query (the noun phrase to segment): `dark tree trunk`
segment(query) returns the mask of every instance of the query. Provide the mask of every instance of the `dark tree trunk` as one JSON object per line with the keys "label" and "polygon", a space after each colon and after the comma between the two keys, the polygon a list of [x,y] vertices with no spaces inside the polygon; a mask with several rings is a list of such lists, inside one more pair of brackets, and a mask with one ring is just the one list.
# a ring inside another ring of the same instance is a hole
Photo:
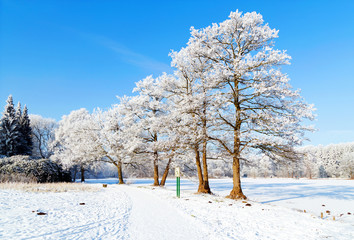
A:
{"label": "dark tree trunk", "polygon": [[119,184],[124,184],[123,176],[122,171],[122,163],[120,160],[117,165],[116,164],[118,173]]}
{"label": "dark tree trunk", "polygon": [[81,175],[81,182],[84,182],[85,181],[85,177],[84,174],[85,170],[83,166],[82,165],[80,169]]}
{"label": "dark tree trunk", "polygon": [[42,144],[41,138],[42,137],[38,138],[37,139],[39,143],[38,147],[39,149],[40,154],[42,158],[46,158],[43,153],[41,148]]}
{"label": "dark tree trunk", "polygon": [[154,152],[154,163],[153,161],[154,165],[154,182],[153,186],[159,186],[159,180],[158,165],[158,153],[156,152]]}
{"label": "dark tree trunk", "polygon": [[233,154],[234,152],[233,159],[233,188],[229,195],[226,197],[233,199],[247,199],[245,195],[243,194],[241,186],[240,171],[240,153],[241,155],[240,149],[241,145],[240,136],[240,132],[242,122],[241,119],[241,111],[239,103],[238,94],[238,83],[239,82],[235,81],[235,87],[237,95],[235,100],[236,116],[235,122],[236,122],[234,133],[234,145]]}
{"label": "dark tree trunk", "polygon": [[73,182],[77,181],[76,180],[77,173],[78,173],[77,167],[76,165],[73,169]]}
{"label": "dark tree trunk", "polygon": [[203,183],[198,189],[198,193],[206,193],[210,194],[211,192],[209,185],[208,176],[207,159],[207,151],[206,149],[207,143],[208,142],[204,141],[203,146],[203,153],[202,157],[203,167]]}
{"label": "dark tree trunk", "polygon": [[172,160],[172,158],[170,158],[167,164],[161,180],[160,185],[161,186],[165,186],[165,183],[169,172],[170,166],[170,164]]}
{"label": "dark tree trunk", "polygon": [[[210,194],[211,192],[209,185],[208,175],[207,156],[207,118],[206,120],[207,105],[206,98],[203,103],[203,115],[202,120],[203,134],[204,138],[202,146],[202,153],[203,173],[203,183],[198,189],[198,193],[206,193]],[[204,92],[206,92],[205,90],[204,88]]]}
{"label": "dark tree trunk", "polygon": [[233,199],[247,199],[247,197],[243,194],[241,186],[240,173],[240,166],[239,159],[236,157],[234,157],[233,160],[233,188],[229,195],[226,197]]}
{"label": "dark tree trunk", "polygon": [[112,158],[108,155],[106,155],[106,156],[115,167],[116,165],[118,176],[118,184],[124,184],[122,169],[122,162],[120,161],[117,162]]}
{"label": "dark tree trunk", "polygon": [[199,182],[198,191],[197,190],[198,194],[201,190],[202,192],[204,182],[203,179],[202,169],[200,161],[200,153],[198,147],[199,146],[195,146],[194,150],[195,152],[195,158],[197,169],[198,178]]}

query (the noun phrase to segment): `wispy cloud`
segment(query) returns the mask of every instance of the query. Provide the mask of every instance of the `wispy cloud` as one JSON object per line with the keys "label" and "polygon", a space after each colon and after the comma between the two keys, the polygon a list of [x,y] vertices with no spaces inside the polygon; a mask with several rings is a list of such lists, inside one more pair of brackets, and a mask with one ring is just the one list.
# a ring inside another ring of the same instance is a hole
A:
{"label": "wispy cloud", "polygon": [[171,72],[171,67],[167,64],[163,62],[158,61],[148,56],[138,53],[131,49],[118,42],[104,36],[99,35],[95,34],[81,32],[77,30],[73,29],[66,29],[79,35],[83,38],[94,42],[104,47],[113,51],[118,54],[123,61],[144,69],[149,70],[156,72]]}
{"label": "wispy cloud", "polygon": [[97,39],[99,43],[108,48],[112,50],[123,57],[124,60],[132,64],[142,68],[155,70],[163,72],[170,71],[171,67],[167,64],[159,61],[157,61],[149,57],[139,53],[135,52],[134,51],[119,43],[105,37],[100,37]]}
{"label": "wispy cloud", "polygon": [[350,136],[348,135],[353,136],[354,136],[354,130],[329,130],[328,133],[330,134],[339,135]]}

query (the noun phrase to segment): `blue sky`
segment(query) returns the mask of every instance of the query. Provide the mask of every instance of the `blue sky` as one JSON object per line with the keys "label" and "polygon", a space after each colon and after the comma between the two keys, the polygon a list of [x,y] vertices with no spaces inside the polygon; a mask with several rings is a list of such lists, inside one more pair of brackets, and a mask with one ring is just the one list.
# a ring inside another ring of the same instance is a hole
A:
{"label": "blue sky", "polygon": [[307,135],[312,141],[306,144],[324,144],[354,141],[354,13],[354,1],[207,1],[64,1],[30,1],[0,0],[0,110],[4,109],[8,95],[12,94],[15,102],[19,101],[23,104],[27,104],[30,113],[58,119],[73,110],[83,107],[91,111],[95,107],[106,108],[117,102],[116,95],[130,95],[135,83],[150,74],[159,75],[164,71],[171,72],[169,53],[171,49],[178,50],[188,42],[190,26],[200,28],[226,19],[231,11],[238,9],[244,12],[255,11],[261,13],[270,26],[279,30],[279,38],[276,42],[277,49],[286,49],[292,57],[292,65],[283,69],[289,74],[293,87],[302,89],[302,96],[310,103],[314,103],[317,109],[317,119],[314,123],[319,131]]}

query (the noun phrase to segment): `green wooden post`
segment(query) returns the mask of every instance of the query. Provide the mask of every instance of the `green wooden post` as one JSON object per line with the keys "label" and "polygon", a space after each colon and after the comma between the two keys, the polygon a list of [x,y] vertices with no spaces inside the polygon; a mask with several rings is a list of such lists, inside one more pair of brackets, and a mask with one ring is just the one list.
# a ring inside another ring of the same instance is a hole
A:
{"label": "green wooden post", "polygon": [[176,194],[179,199],[180,197],[180,168],[178,167],[177,166],[175,170],[176,182]]}
{"label": "green wooden post", "polygon": [[177,177],[177,197],[180,198],[180,177]]}

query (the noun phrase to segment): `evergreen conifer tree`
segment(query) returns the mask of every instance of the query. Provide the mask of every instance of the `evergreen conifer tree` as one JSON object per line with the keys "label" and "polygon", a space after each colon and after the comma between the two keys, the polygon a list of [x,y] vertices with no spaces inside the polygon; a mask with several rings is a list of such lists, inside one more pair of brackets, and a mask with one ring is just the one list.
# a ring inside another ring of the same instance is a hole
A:
{"label": "evergreen conifer tree", "polygon": [[14,155],[24,155],[21,150],[25,144],[24,136],[23,136],[21,123],[22,113],[21,104],[22,103],[18,102],[17,107],[15,113],[15,118],[19,125],[19,134],[17,140],[16,147],[14,150]]}
{"label": "evergreen conifer tree", "polygon": [[33,144],[32,139],[32,129],[30,125],[30,119],[29,119],[27,106],[25,105],[22,113],[20,116],[19,121],[18,119],[20,126],[20,131],[21,139],[18,150],[18,154],[21,155],[31,155],[32,153],[32,148]]}
{"label": "evergreen conifer tree", "polygon": [[18,102],[16,111],[15,112],[15,116],[18,122],[19,122],[20,118],[21,120],[22,114],[21,104],[22,103]]}
{"label": "evergreen conifer tree", "polygon": [[17,151],[20,140],[21,135],[20,130],[20,126],[16,117],[16,112],[14,108],[12,95],[9,95],[8,99],[7,100],[7,105],[5,106],[5,110],[2,117],[0,121],[0,154],[7,156],[12,156],[17,154]]}

